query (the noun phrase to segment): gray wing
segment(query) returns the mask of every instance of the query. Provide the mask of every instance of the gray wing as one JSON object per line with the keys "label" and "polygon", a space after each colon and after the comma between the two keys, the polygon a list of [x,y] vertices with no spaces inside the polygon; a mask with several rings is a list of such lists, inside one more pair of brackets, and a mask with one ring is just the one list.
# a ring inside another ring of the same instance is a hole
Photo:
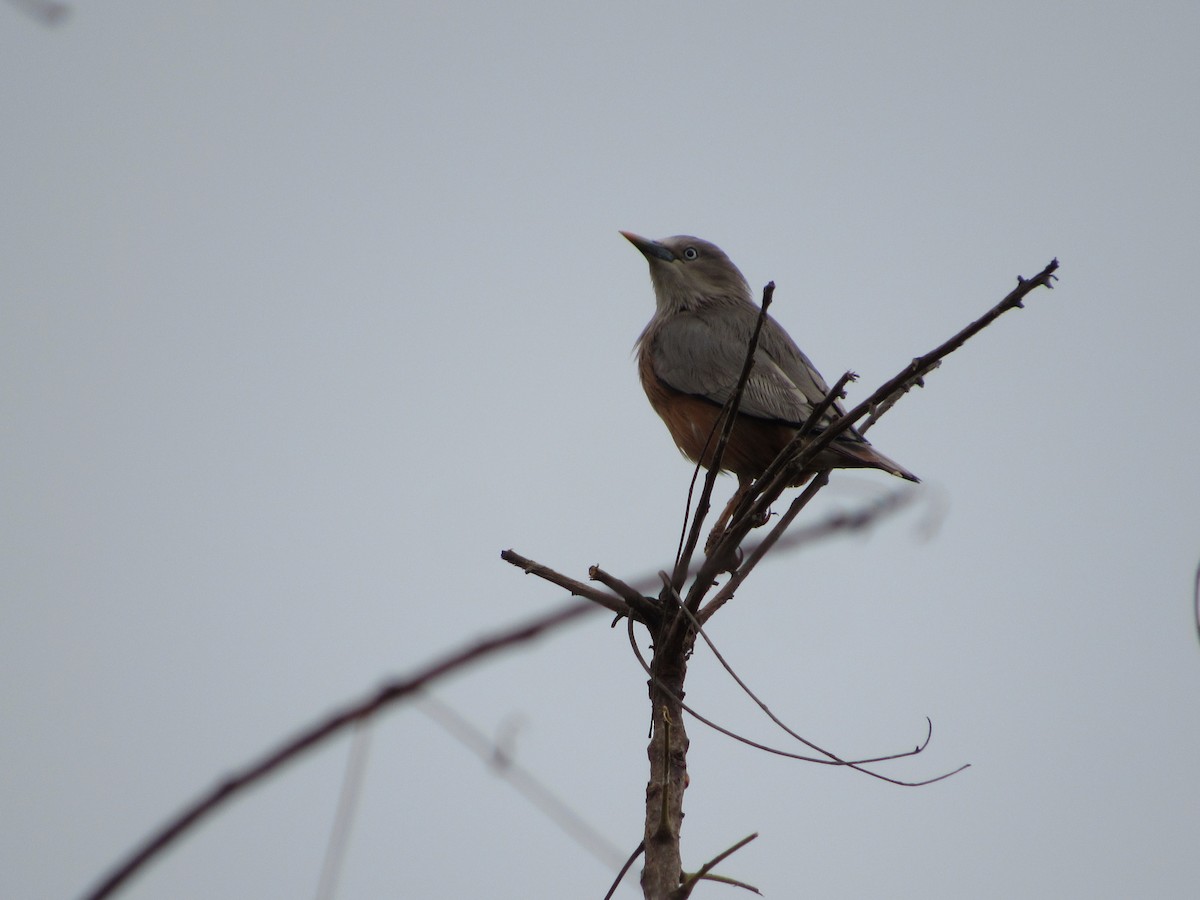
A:
{"label": "gray wing", "polygon": [[[678,391],[703,397],[719,404],[726,402],[735,388],[758,314],[753,306],[707,307],[701,316],[694,312],[679,313],[662,322],[649,337],[654,371],[665,382]],[[741,404],[741,413],[797,424],[804,422],[828,391],[828,386],[807,358],[778,324],[768,316],[759,341],[753,366]]]}

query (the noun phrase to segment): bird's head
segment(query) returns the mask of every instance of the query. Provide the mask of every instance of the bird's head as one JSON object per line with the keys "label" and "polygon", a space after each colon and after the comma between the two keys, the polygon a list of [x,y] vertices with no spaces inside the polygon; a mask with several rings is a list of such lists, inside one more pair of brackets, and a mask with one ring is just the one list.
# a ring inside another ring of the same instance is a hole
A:
{"label": "bird's head", "polygon": [[622,235],[634,245],[648,261],[659,314],[698,308],[712,301],[752,301],[749,285],[742,274],[721,249],[711,243],[692,236],[680,235],[654,241],[623,230]]}

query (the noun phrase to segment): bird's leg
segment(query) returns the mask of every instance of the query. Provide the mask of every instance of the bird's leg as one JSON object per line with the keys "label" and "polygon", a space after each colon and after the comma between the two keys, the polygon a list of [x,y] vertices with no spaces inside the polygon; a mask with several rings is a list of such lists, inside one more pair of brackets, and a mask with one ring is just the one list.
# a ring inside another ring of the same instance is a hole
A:
{"label": "bird's leg", "polygon": [[733,515],[753,484],[753,479],[739,476],[739,484],[718,518],[706,542],[705,549],[706,555],[710,553],[724,537]]}

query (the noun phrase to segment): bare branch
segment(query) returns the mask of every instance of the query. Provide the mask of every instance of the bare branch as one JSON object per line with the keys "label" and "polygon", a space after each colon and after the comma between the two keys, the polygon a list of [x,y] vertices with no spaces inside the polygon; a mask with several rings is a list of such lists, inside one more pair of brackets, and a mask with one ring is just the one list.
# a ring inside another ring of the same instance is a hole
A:
{"label": "bare branch", "polygon": [[750,688],[740,677],[720,652],[715,644],[703,629],[699,621],[692,617],[693,626],[708,646],[721,665],[737,684],[760,708],[774,723],[790,736],[812,749],[829,757],[832,762],[839,764],[855,764],[874,763],[916,755],[922,752],[928,744],[932,735],[932,722],[927,716],[927,734],[925,739],[913,750],[865,760],[843,761],[796,732],[774,714],[766,704]]}
{"label": "bare branch", "polygon": [[531,574],[564,588],[573,595],[587,599],[621,616],[631,616],[632,612],[628,604],[618,597],[599,591],[584,583],[564,575],[546,566],[533,561],[509,549],[501,552],[501,559],[521,569],[527,574]]}
{"label": "bare branch", "polygon": [[851,382],[858,380],[858,375],[851,371],[846,371],[816,406],[798,431],[798,437],[805,437],[812,432],[834,403],[844,398],[846,386]]}
{"label": "bare branch", "polygon": [[710,602],[698,614],[699,622],[706,622],[736,591],[767,552],[774,546],[796,547],[842,531],[857,531],[875,523],[878,519],[898,511],[908,504],[918,495],[912,488],[903,488],[890,492],[867,506],[848,512],[838,512],[793,534],[785,543],[780,543],[785,531],[798,514],[824,484],[828,477],[827,471],[818,474],[804,491],[794,499],[788,509],[764,539],[752,548],[745,561]]}
{"label": "bare branch", "polygon": [[1023,307],[1025,296],[1038,287],[1052,288],[1059,262],[1055,258],[1033,279],[1018,278],[1018,286],[982,316],[924,355],[916,358],[902,371],[882,385],[865,400],[831,423],[812,439],[795,437],[767,470],[773,474],[759,478],[749,493],[754,499],[739,522],[732,523],[725,536],[712,550],[706,563],[710,564],[707,571],[703,565],[699,576],[688,593],[688,606],[694,611],[703,595],[708,589],[719,565],[718,560],[729,558],[756,521],[761,520],[766,512],[787,486],[787,482],[803,472],[840,435],[866,415],[873,414],[872,424],[915,384],[940,364],[942,360],[1009,310]]}
{"label": "bare branch", "polygon": [[638,845],[621,868],[605,896],[603,900],[611,900],[624,877],[637,858],[644,852],[645,844],[643,839]]}
{"label": "bare branch", "polygon": [[577,844],[606,866],[614,869],[621,865],[622,852],[530,771],[516,762],[483,732],[449,706],[426,691],[417,702],[417,707],[463,745],[491,767],[494,772],[509,783],[536,808]]}
{"label": "bare branch", "polygon": [[826,758],[812,757],[783,750],[759,743],[729,730],[707,718],[685,703],[655,676],[636,643],[631,624],[629,622],[628,635],[635,656],[654,684],[691,716],[712,729],[734,740],[756,749],[784,758],[824,765],[848,767],[880,780],[899,786],[914,787],[927,785],[947,778],[969,767],[965,765],[955,770],[924,781],[908,782],[888,777],[864,768],[864,765],[912,756],[921,753],[928,744],[931,734],[931,723],[925,740],[913,750],[866,759],[845,760],[828,751],[807,741],[803,741],[827,757]]}
{"label": "bare branch", "polygon": [[700,498],[693,516],[691,529],[683,549],[677,558],[672,580],[675,590],[681,590],[709,508],[709,502],[716,477],[720,472],[722,459],[736,420],[742,397],[752,369],[760,335],[773,298],[776,283],[772,281],[764,286],[759,314],[747,348],[743,366],[733,392],[726,404],[721,417],[721,433],[706,475]]}
{"label": "bare branch", "polygon": [[597,565],[589,567],[589,578],[600,582],[618,594],[637,614],[637,618],[645,623],[654,623],[660,618],[660,608],[652,599],[647,597],[625,582],[609,573]]}
{"label": "bare branch", "polygon": [[[864,422],[857,429],[860,434],[864,434],[905,394],[914,387],[924,387],[924,374],[916,374],[902,384],[887,398],[874,407]],[[932,364],[931,369],[940,367],[941,359]]]}
{"label": "bare branch", "polygon": [[317,900],[332,900],[336,895],[337,882],[339,877],[364,778],[370,735],[370,721],[365,719],[356,723],[333,825],[318,881]]}
{"label": "bare branch", "polygon": [[[675,893],[673,900],[686,900],[690,895],[696,883],[707,876],[710,871],[731,855],[758,837],[757,831],[742,839],[706,863],[695,873],[686,879]],[[756,889],[751,888],[757,894],[761,893]]]}
{"label": "bare branch", "polygon": [[1052,289],[1059,263],[1055,258],[1036,276],[1028,280],[1018,276],[1018,286],[982,316],[924,355],[916,358],[902,371],[879,387],[872,395],[831,424],[795,458],[795,468],[802,469],[839,435],[868,413],[876,410],[876,419],[892,404],[887,402],[895,393],[903,394],[919,379],[940,365],[941,360],[959,348],[1007,311],[1024,306],[1024,298],[1037,287]]}
{"label": "bare branch", "polygon": [[794,498],[788,509],[768,534],[754,549],[734,573],[732,572],[726,584],[710,602],[700,612],[700,621],[707,621],[724,603],[728,601],[769,550],[773,547],[799,513],[829,481],[829,469],[816,474],[801,494]]}
{"label": "bare branch", "polygon": [[370,695],[351,704],[302,730],[282,745],[236,771],[186,806],[149,837],[84,896],[86,900],[100,900],[110,895],[151,860],[203,819],[248,787],[352,724],[362,721],[439,679],[497,653],[528,642],[592,611],[594,607],[585,603],[572,603],[555,611],[483,638],[428,665],[409,677],[387,682]]}

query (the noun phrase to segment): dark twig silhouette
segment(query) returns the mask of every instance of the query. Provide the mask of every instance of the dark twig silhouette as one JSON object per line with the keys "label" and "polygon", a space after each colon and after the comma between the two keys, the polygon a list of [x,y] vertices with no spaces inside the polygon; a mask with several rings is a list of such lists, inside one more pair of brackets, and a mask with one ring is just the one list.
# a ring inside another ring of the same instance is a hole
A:
{"label": "dark twig silhouette", "polygon": [[[720,433],[713,456],[712,464],[707,471],[700,498],[696,507],[686,542],[677,557],[672,583],[676,592],[681,590],[710,505],[711,493],[733,430],[743,394],[747,385],[759,339],[772,301],[775,288],[774,282],[770,282],[764,287],[759,314],[748,345],[743,366],[733,392],[723,409],[721,417],[717,420],[720,424]],[[697,461],[696,472],[701,467]],[[712,440],[711,433],[706,443]]]}

